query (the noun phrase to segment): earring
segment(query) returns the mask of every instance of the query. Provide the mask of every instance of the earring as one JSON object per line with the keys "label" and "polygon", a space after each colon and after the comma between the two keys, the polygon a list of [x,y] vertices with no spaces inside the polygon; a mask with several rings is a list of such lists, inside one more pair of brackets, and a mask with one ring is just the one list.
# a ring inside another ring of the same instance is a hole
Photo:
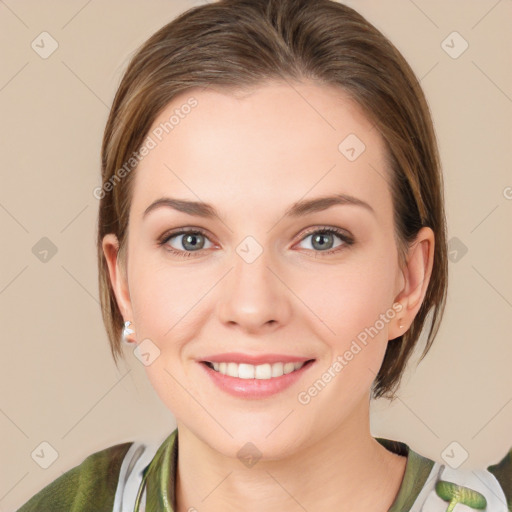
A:
{"label": "earring", "polygon": [[403,319],[400,319],[399,324],[399,328],[402,329],[404,328],[403,322],[402,324]]}
{"label": "earring", "polygon": [[134,330],[130,328],[131,322],[129,321],[125,321],[124,323],[124,327],[122,335],[122,342],[126,344],[131,344],[131,343],[127,338],[128,335],[134,333]]}

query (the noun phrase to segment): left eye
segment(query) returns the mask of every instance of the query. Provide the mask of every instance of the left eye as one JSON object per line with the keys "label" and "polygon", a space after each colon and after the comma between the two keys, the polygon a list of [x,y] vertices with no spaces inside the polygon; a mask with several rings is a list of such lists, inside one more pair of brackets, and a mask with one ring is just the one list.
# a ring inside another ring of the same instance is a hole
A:
{"label": "left eye", "polygon": [[[312,247],[307,249],[317,249],[321,252],[335,252],[335,249],[341,245],[349,245],[354,242],[349,237],[340,231],[332,228],[325,228],[321,229],[317,229],[305,235],[301,240],[302,242],[312,236],[311,243]],[[333,247],[333,238],[336,237],[343,242]]]}

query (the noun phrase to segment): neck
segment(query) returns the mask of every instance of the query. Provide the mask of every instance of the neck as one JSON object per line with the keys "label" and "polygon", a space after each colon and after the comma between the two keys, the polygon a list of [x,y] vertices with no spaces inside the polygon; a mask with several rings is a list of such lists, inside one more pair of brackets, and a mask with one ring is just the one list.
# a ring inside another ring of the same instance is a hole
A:
{"label": "neck", "polygon": [[254,466],[246,467],[236,458],[228,457],[211,448],[183,425],[178,424],[179,440],[179,451],[175,490],[177,503],[176,512],[186,512],[192,510],[234,512],[242,509],[247,512],[255,512],[263,510],[270,512],[286,510],[291,512],[309,510],[351,510],[379,512],[388,512],[399,490],[405,470],[406,458],[389,452],[372,437],[369,428],[369,405],[367,401],[358,421],[349,421],[311,445],[297,450],[286,458],[274,459],[260,459]]}

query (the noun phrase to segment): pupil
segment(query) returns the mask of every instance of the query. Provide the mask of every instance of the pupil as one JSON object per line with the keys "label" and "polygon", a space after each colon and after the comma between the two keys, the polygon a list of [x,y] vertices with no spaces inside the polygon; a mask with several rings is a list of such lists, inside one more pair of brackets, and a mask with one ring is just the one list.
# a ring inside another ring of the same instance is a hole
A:
{"label": "pupil", "polygon": [[191,247],[192,249],[197,248],[198,245],[201,245],[199,244],[195,244],[192,242],[196,241],[197,237],[197,235],[193,234],[188,234],[184,239],[184,246],[188,245],[186,244],[191,244]]}
{"label": "pupil", "polygon": [[328,242],[326,242],[322,243],[321,240],[325,238],[331,236],[328,234],[318,234],[318,235],[314,237],[314,243],[319,243],[319,247],[321,248],[325,247],[326,243],[328,244]]}

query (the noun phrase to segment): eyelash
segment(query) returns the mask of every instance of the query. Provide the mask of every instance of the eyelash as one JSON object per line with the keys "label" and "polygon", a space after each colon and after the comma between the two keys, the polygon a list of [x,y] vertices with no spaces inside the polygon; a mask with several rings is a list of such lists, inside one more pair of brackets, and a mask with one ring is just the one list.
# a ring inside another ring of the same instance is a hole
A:
{"label": "eyelash", "polygon": [[[323,234],[333,234],[339,237],[344,243],[336,248],[325,251],[312,251],[321,255],[321,257],[328,256],[338,252],[354,244],[354,240],[339,229],[331,227],[315,227],[315,228],[307,231],[299,241],[301,242],[310,235],[318,233]],[[170,239],[176,236],[187,234],[200,234],[208,239],[207,233],[200,228],[186,230],[182,229],[178,231],[165,233],[158,241],[158,246],[162,247],[165,246]],[[195,251],[179,251],[169,246],[163,247],[172,254],[184,258],[195,257],[194,253],[199,253],[203,250]]]}

